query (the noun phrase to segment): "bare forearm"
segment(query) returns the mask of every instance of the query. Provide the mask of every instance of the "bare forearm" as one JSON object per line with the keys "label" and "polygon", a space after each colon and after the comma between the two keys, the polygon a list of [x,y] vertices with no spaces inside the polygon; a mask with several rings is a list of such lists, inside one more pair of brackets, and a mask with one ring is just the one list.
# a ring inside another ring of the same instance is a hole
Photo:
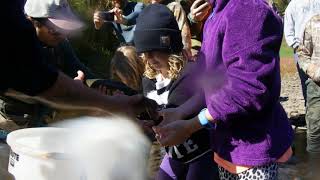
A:
{"label": "bare forearm", "polygon": [[204,94],[202,93],[198,93],[193,96],[187,101],[185,103],[178,107],[178,109],[183,115],[183,119],[188,118],[188,116],[192,115],[193,114],[198,114],[205,106]]}
{"label": "bare forearm", "polygon": [[182,42],[183,40],[184,49],[191,49],[192,44],[191,43],[191,34],[190,29],[187,23],[186,22],[183,26],[181,36],[182,34]]}
{"label": "bare forearm", "polygon": [[36,97],[35,98],[42,102],[59,109],[63,108],[64,109],[81,109],[102,110],[108,112],[106,113],[111,113],[119,111],[119,105],[113,96],[106,96],[85,86],[80,83],[76,82],[62,73],[59,73],[58,79],[54,85],[49,89],[45,92]]}
{"label": "bare forearm", "polygon": [[191,136],[191,134],[192,134],[199,130],[203,128],[199,121],[198,116],[195,116],[195,117],[185,122],[188,122],[188,127],[187,125],[188,129],[187,127],[188,131],[187,129],[189,135]]}

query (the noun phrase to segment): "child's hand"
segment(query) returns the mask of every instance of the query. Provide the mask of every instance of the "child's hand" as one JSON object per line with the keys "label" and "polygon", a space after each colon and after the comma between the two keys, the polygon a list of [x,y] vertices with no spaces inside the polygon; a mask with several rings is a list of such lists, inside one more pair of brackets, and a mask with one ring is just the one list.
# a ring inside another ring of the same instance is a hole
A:
{"label": "child's hand", "polygon": [[113,95],[125,95],[124,92],[123,92],[119,90],[115,90],[114,92],[113,90]]}
{"label": "child's hand", "polygon": [[194,131],[189,130],[193,128],[194,124],[192,121],[188,120],[189,121],[183,120],[178,120],[162,126],[161,125],[155,126],[154,125],[153,129],[156,134],[156,138],[161,145],[164,146],[170,146],[180,144],[188,138],[193,132]]}
{"label": "child's hand", "polygon": [[210,3],[204,0],[196,0],[192,5],[190,8],[190,17],[191,17],[193,21],[199,22],[204,20],[204,19],[210,11],[211,7]]}
{"label": "child's hand", "polygon": [[114,95],[113,94],[113,93],[110,89],[109,90],[107,86],[103,85],[100,85],[95,89],[102,94],[110,96]]}
{"label": "child's hand", "polygon": [[119,24],[125,24],[125,19],[123,17],[122,10],[118,8],[114,8],[113,11],[115,14],[115,20],[114,21]]}
{"label": "child's hand", "polygon": [[101,93],[107,95],[108,95],[107,88],[107,87],[103,85],[99,85],[97,90]]}
{"label": "child's hand", "polygon": [[162,110],[158,113],[163,117],[163,121],[159,124],[161,125],[165,125],[177,120],[180,120],[185,118],[185,116],[183,112],[181,112],[179,108],[169,108],[167,109]]}
{"label": "child's hand", "polygon": [[141,128],[146,136],[152,141],[156,141],[155,134],[152,128],[155,125],[153,121],[147,120],[138,120],[137,118],[136,122]]}

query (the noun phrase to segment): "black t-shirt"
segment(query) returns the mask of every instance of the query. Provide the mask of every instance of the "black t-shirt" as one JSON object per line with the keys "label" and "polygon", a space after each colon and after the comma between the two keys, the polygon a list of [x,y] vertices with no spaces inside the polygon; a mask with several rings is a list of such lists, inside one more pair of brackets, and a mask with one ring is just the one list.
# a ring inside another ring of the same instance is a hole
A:
{"label": "black t-shirt", "polygon": [[0,51],[2,56],[0,60],[0,92],[4,92],[10,88],[24,93],[30,95],[36,95],[50,88],[55,82],[58,76],[58,70],[43,63],[40,51],[40,44],[37,38],[35,30],[31,22],[27,20],[23,12],[24,0],[5,0],[1,3],[0,10],[0,15],[2,18],[0,32],[2,46]]}

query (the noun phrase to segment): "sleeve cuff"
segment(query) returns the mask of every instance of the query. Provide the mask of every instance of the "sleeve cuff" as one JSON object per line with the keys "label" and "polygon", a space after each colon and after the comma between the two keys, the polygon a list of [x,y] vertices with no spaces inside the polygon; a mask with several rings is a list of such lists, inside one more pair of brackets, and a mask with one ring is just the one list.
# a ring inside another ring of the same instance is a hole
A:
{"label": "sleeve cuff", "polygon": [[291,47],[296,51],[300,44],[299,42],[294,42]]}
{"label": "sleeve cuff", "polygon": [[191,17],[191,13],[190,12],[187,16],[188,20],[189,18],[190,23],[195,24],[200,22],[195,20]]}
{"label": "sleeve cuff", "polygon": [[213,122],[217,122],[224,119],[222,117],[220,114],[216,113],[217,112],[213,110],[212,107],[208,106],[207,109],[208,107],[208,111],[211,116],[214,120]]}

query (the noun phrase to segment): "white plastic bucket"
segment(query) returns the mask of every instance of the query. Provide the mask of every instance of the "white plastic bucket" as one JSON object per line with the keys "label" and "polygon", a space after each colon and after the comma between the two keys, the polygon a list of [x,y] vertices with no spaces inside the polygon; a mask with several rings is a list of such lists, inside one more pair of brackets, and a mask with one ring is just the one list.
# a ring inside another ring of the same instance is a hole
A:
{"label": "white plastic bucket", "polygon": [[66,121],[49,128],[36,128],[24,129],[11,132],[8,136],[7,141],[11,148],[11,152],[9,162],[9,172],[13,174],[16,180],[112,180],[119,179],[142,180],[146,179],[147,172],[147,158],[149,153],[150,143],[136,124],[126,118],[116,117],[101,118],[93,117],[81,117],[75,119]]}
{"label": "white plastic bucket", "polygon": [[50,127],[51,128],[35,128],[23,129],[11,132],[7,137],[7,141],[11,149],[8,168],[9,172],[14,175],[16,180],[82,180],[86,179],[80,170],[81,169],[77,164],[75,160],[68,155],[68,147],[65,142],[69,135],[66,129]]}

